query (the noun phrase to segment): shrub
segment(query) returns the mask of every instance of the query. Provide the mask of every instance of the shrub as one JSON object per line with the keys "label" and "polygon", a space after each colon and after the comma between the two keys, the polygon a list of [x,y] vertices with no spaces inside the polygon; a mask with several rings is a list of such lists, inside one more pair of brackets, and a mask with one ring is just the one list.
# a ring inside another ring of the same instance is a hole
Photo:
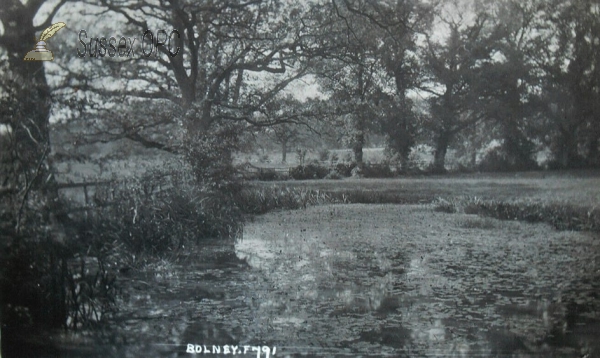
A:
{"label": "shrub", "polygon": [[[2,308],[3,328],[9,328],[2,333],[22,334],[31,329],[80,328],[102,324],[108,316],[116,310],[115,298],[117,294],[116,275],[116,267],[108,264],[111,244],[107,243],[84,247],[78,241],[76,237],[71,237],[68,242],[61,243],[53,239],[51,235],[40,235],[36,238],[30,237],[22,237],[11,246],[9,252],[3,258],[3,265],[0,277],[0,289],[2,293]],[[102,247],[103,250],[96,250],[95,247]]]}
{"label": "shrub", "polygon": [[355,165],[351,171],[351,176],[355,178],[362,178],[364,175],[364,165]]}
{"label": "shrub", "polygon": [[342,177],[336,170],[331,170],[325,177],[324,179],[334,180],[338,180],[343,178]]}
{"label": "shrub", "polygon": [[471,166],[463,164],[464,163],[459,163],[454,171],[454,172],[459,173],[467,174],[469,173],[473,173],[474,171]]}
{"label": "shrub", "polygon": [[297,180],[318,179],[322,179],[329,173],[329,169],[325,167],[312,163],[307,165],[300,165],[296,167],[290,169],[290,177]]}
{"label": "shrub", "polygon": [[402,168],[403,173],[419,173],[426,169],[428,165],[423,158],[424,155],[429,154],[423,146],[418,146],[413,148],[408,156],[406,164],[406,168]]}
{"label": "shrub", "polygon": [[297,148],[296,150],[296,154],[299,165],[302,166],[305,164],[305,159],[307,154],[307,150],[305,149]]}
{"label": "shrub", "polygon": [[466,214],[473,214],[503,220],[518,220],[532,223],[541,222],[548,223],[558,230],[566,230],[591,231],[600,232],[600,211],[595,207],[581,207],[567,204],[551,203],[546,204],[530,202],[504,202],[493,200],[483,200],[477,197],[460,197],[449,199],[437,198],[433,203],[434,207],[434,211],[450,213],[463,212]]}
{"label": "shrub", "polygon": [[264,154],[258,157],[260,158],[258,159],[260,163],[266,163],[270,162],[269,156],[266,154]]}
{"label": "shrub", "polygon": [[329,160],[330,160],[330,164],[333,166],[334,165],[339,161],[339,157],[337,153],[333,152],[331,152]]}
{"label": "shrub", "polygon": [[520,202],[512,203],[494,201],[470,200],[465,203],[464,212],[468,214],[475,214],[505,220],[517,220],[535,223],[536,222],[544,222],[549,224],[559,230],[600,231],[600,211],[595,208],[580,207],[571,205],[554,203],[548,204]]}
{"label": "shrub", "polygon": [[538,169],[537,163],[533,159],[524,160],[510,159],[502,147],[496,147],[489,150],[482,159],[477,168],[483,172],[499,172],[514,171],[533,170]]}
{"label": "shrub", "polygon": [[500,147],[496,147],[488,151],[482,159],[478,166],[478,170],[485,172],[493,172],[510,171],[510,165],[508,161],[503,154]]}
{"label": "shrub", "polygon": [[255,177],[257,180],[264,181],[272,181],[279,180],[283,179],[282,175],[281,175],[274,170],[276,169],[266,168],[260,168]]}
{"label": "shrub", "polygon": [[335,171],[344,177],[350,177],[352,174],[352,170],[356,167],[356,163],[337,163],[334,167]]}
{"label": "shrub", "polygon": [[395,175],[387,162],[382,164],[368,164],[363,166],[362,175],[367,178],[389,178]]}
{"label": "shrub", "polygon": [[241,128],[239,123],[225,123],[217,122],[207,130],[199,132],[186,138],[185,149],[186,147],[186,163],[189,164],[191,171],[195,179],[195,184],[200,187],[203,192],[215,193],[219,193],[224,196],[231,196],[241,189],[241,183],[237,174],[237,170],[233,163],[233,152],[239,148],[239,135]]}
{"label": "shrub", "polygon": [[494,223],[493,219],[487,218],[478,218],[474,219],[468,219],[462,220],[459,225],[463,228],[472,229],[482,229],[487,230],[496,228],[496,224]]}
{"label": "shrub", "polygon": [[419,193],[407,193],[397,192],[393,190],[389,191],[383,190],[364,190],[359,189],[355,190],[335,191],[329,193],[337,202],[348,203],[373,204],[414,204],[430,202],[434,199]]}
{"label": "shrub", "polygon": [[320,150],[318,154],[319,156],[319,160],[322,162],[324,162],[328,160],[329,158],[329,150],[327,149],[322,149],[324,150]]}
{"label": "shrub", "polygon": [[454,213],[458,211],[456,203],[453,201],[449,201],[442,198],[437,198],[433,203],[435,212]]}
{"label": "shrub", "polygon": [[347,163],[351,163],[353,161],[352,154],[350,152],[346,152],[343,157],[343,161]]}

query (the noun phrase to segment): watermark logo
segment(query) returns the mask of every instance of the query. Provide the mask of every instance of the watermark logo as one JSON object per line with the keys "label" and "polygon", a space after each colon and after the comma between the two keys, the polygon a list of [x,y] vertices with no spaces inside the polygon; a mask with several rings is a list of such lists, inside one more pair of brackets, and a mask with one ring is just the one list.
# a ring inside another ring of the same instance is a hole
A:
{"label": "watermark logo", "polygon": [[46,48],[46,41],[54,35],[54,34],[67,25],[63,22],[60,22],[53,24],[42,32],[40,36],[39,40],[36,44],[34,49],[28,52],[25,56],[23,60],[26,61],[53,61],[54,57],[52,52]]}
{"label": "watermark logo", "polygon": [[[77,55],[81,58],[88,57],[92,58],[113,57],[129,57],[127,58],[142,57],[159,56],[160,52],[168,54],[171,58],[177,56],[180,51],[180,47],[176,45],[181,37],[178,30],[174,29],[169,32],[162,30],[158,30],[155,34],[150,30],[146,30],[143,35],[139,37],[138,46],[136,43],[137,37],[114,36],[106,37],[88,37],[87,31],[81,30],[78,37],[80,43],[82,47],[77,47]],[[159,50],[162,45],[163,49]]]}

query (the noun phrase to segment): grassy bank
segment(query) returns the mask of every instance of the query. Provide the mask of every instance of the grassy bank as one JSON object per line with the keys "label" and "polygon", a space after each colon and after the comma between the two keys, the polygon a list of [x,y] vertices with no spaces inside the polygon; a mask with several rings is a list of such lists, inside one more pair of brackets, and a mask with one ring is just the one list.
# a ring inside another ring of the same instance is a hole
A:
{"label": "grassy bank", "polygon": [[387,204],[404,204],[433,203],[438,211],[471,213],[506,220],[519,220],[529,222],[543,222],[548,223],[561,230],[600,231],[600,211],[596,206],[600,199],[600,173],[592,171],[571,171],[569,172],[537,172],[502,174],[476,174],[414,178],[289,181],[273,183],[252,182],[245,192],[254,194],[248,196],[248,203],[259,203],[260,210],[254,210],[253,213],[262,213],[275,209],[296,209],[313,204],[336,203]]}

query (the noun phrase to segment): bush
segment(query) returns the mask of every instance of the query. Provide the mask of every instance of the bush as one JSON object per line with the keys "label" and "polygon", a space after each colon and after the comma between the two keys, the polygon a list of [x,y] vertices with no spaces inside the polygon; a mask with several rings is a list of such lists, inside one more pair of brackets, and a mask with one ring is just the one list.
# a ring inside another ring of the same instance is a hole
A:
{"label": "bush", "polygon": [[2,304],[3,334],[26,334],[32,329],[80,328],[99,325],[116,310],[115,298],[117,294],[116,275],[116,267],[107,262],[115,262],[109,259],[111,243],[96,243],[85,248],[74,236],[67,242],[61,243],[53,239],[52,235],[44,235],[39,231],[37,237],[20,237],[10,248],[7,254],[2,257],[3,266],[0,276],[0,289],[2,293]]}
{"label": "bush", "polygon": [[354,178],[360,178],[364,177],[364,165],[355,165],[351,171],[351,176]]}
{"label": "bush", "polygon": [[420,193],[409,193],[399,192],[392,190],[367,190],[355,189],[357,190],[334,191],[328,194],[337,202],[359,204],[416,204],[430,202],[434,199]]}
{"label": "bush", "polygon": [[337,153],[333,152],[331,152],[330,157],[329,159],[332,166],[336,164],[339,160],[339,157]]}
{"label": "bush", "polygon": [[336,166],[336,170],[343,175],[346,174],[350,174],[344,176],[350,176],[360,178],[364,177],[367,178],[389,178],[395,176],[395,174],[387,163],[383,164],[366,164],[358,165],[355,163],[350,164],[339,164]]}
{"label": "bush", "polygon": [[318,154],[319,156],[319,160],[322,162],[324,162],[328,160],[329,158],[329,150],[327,149],[322,149],[324,150],[320,150]]}
{"label": "bush", "polygon": [[239,135],[241,128],[239,123],[221,123],[219,122],[210,127],[207,131],[197,133],[186,138],[185,149],[186,147],[186,161],[190,166],[195,179],[195,185],[199,186],[203,192],[215,193],[219,193],[224,196],[232,196],[241,189],[241,183],[237,174],[237,169],[233,164],[233,152],[239,148]]}
{"label": "bush", "polygon": [[479,164],[478,169],[483,172],[495,172],[510,171],[510,165],[504,155],[503,155],[500,147],[495,148],[487,152]]}
{"label": "bush", "polygon": [[335,170],[331,170],[325,177],[324,179],[333,180],[337,180],[342,179],[342,176]]}
{"label": "bush", "polygon": [[329,169],[325,167],[312,163],[307,165],[300,165],[296,167],[290,169],[290,177],[297,180],[318,179],[323,179],[329,173]]}
{"label": "bush", "polygon": [[394,172],[393,172],[388,164],[368,164],[363,166],[362,175],[367,178],[389,178],[395,176]]}
{"label": "bush", "polygon": [[518,171],[533,170],[538,169],[537,163],[531,159],[525,162],[521,162],[514,160],[510,160],[502,147],[496,147],[489,150],[485,155],[477,167],[481,172],[497,172]]}
{"label": "bush", "polygon": [[306,149],[298,148],[296,150],[296,154],[299,165],[302,166],[305,164],[306,154],[307,156],[307,151]]}
{"label": "bush", "polygon": [[449,201],[442,198],[438,198],[433,204],[434,206],[434,211],[437,212],[451,213],[455,213],[458,211],[456,203],[453,201]]}
{"label": "bush", "polygon": [[356,167],[356,163],[337,163],[334,167],[335,171],[344,177],[350,177],[352,174],[352,170]]}
{"label": "bush", "polygon": [[468,214],[475,214],[505,220],[519,220],[533,223],[538,222],[544,222],[549,224],[559,230],[591,231],[600,232],[600,210],[593,208],[580,207],[571,205],[554,203],[550,204],[533,203],[521,202],[511,203],[495,201],[469,200],[464,203],[464,212]]}
{"label": "bush", "polygon": [[266,163],[270,162],[269,156],[266,154],[264,154],[260,156],[259,157],[258,161],[261,163]]}
{"label": "bush", "polygon": [[260,168],[256,175],[255,174],[255,179],[261,181],[272,181],[281,180],[285,179],[285,177],[277,172],[275,169],[267,168]]}

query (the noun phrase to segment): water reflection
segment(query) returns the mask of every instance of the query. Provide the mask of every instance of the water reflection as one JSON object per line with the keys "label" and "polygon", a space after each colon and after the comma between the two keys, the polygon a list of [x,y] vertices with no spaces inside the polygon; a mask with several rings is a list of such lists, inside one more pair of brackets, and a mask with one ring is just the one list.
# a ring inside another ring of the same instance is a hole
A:
{"label": "water reflection", "polygon": [[[266,299],[259,303],[259,310],[271,317],[276,330],[287,332],[291,341],[288,345],[300,347],[312,342],[306,335],[308,329],[313,338],[319,340],[322,347],[336,347],[341,354],[345,349],[362,354],[369,353],[369,348],[381,352],[381,344],[388,346],[388,353],[401,351],[412,335],[403,325],[400,312],[401,302],[396,284],[404,273],[404,264],[387,256],[381,253],[369,254],[327,246],[324,242],[314,238],[299,241],[285,240],[274,242],[262,239],[260,235],[252,235],[246,232],[243,240],[236,245],[237,256],[248,262],[251,267],[267,273],[274,286],[266,295]],[[390,315],[392,324],[386,328],[379,327]],[[384,333],[375,338],[379,329]],[[362,347],[369,342],[374,346]],[[335,330],[325,329],[334,326]]]}
{"label": "water reflection", "polygon": [[[536,286],[526,277],[513,275],[513,268],[490,268],[480,256],[477,245],[465,251],[467,263],[434,251],[424,252],[393,250],[380,250],[366,246],[359,242],[354,245],[339,245],[307,234],[295,237],[295,241],[286,236],[280,240],[263,239],[259,233],[247,230],[244,240],[235,247],[238,256],[247,260],[251,267],[265,273],[273,285],[267,300],[259,304],[259,310],[271,317],[274,330],[286,331],[293,343],[307,342],[306,331],[312,332],[312,337],[320,338],[324,347],[334,347],[341,352],[348,349],[357,354],[367,354],[375,349],[382,353],[394,355],[435,354],[446,356],[547,356],[597,353],[599,348],[595,337],[600,337],[600,321],[598,316],[586,318],[592,313],[588,307],[572,313],[552,286]],[[333,335],[328,331],[333,325],[337,333]],[[531,287],[537,287],[535,291],[524,291]]]}

